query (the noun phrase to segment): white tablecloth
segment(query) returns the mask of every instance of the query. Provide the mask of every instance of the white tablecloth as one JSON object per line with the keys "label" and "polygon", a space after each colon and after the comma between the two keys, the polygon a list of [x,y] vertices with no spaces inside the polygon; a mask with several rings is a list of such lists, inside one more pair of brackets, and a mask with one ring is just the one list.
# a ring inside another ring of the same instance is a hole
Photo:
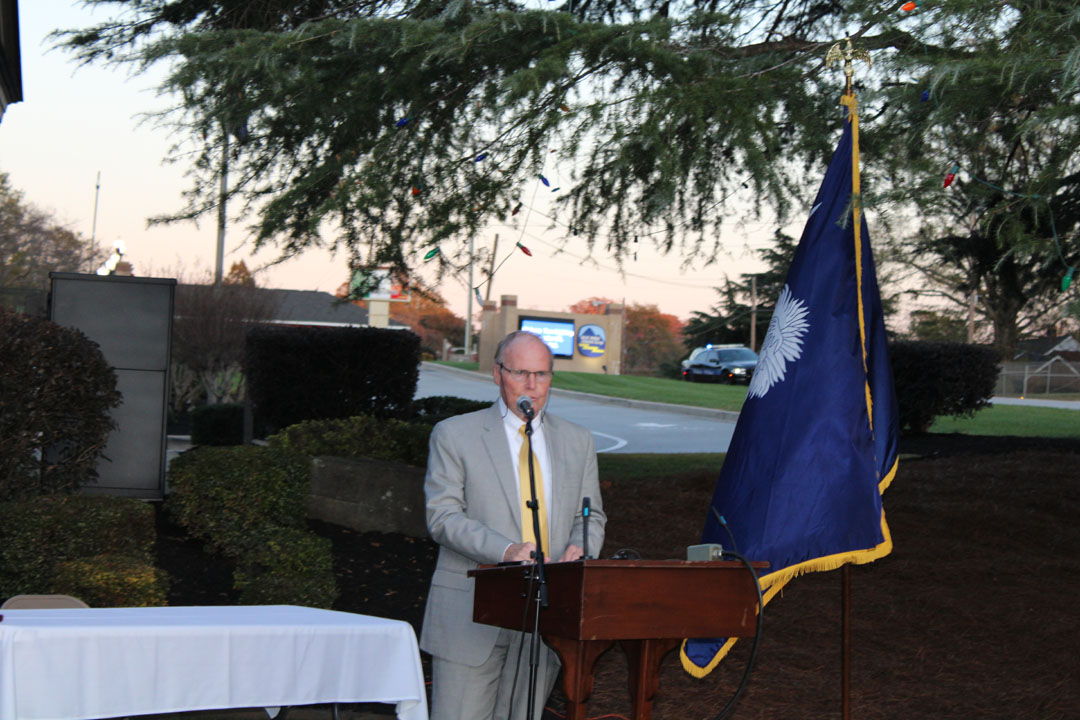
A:
{"label": "white tablecloth", "polygon": [[415,634],[408,623],[348,613],[293,606],[237,606],[233,607],[191,607],[0,610],[0,720],[76,720],[212,709],[288,706],[337,702],[382,702],[395,704],[401,720],[427,720],[427,708],[424,681]]}

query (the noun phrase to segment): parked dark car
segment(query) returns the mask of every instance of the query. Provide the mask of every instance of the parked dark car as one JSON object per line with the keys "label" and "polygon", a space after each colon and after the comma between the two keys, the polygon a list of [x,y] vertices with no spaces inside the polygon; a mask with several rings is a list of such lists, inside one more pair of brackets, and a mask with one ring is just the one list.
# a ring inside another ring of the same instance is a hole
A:
{"label": "parked dark car", "polygon": [[695,349],[686,360],[682,361],[682,378],[688,381],[726,382],[731,384],[742,383],[749,384],[758,360],[758,355],[747,347],[739,345],[707,345]]}

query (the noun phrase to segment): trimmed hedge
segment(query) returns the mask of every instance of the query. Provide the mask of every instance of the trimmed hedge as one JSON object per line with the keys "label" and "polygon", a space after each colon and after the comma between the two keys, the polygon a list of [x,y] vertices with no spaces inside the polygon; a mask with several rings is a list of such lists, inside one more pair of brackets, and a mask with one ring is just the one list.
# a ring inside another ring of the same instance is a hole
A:
{"label": "trimmed hedge", "polygon": [[425,423],[376,418],[371,416],[363,415],[344,419],[301,422],[267,438],[270,447],[309,456],[330,455],[340,457],[363,457],[403,463],[420,467],[426,467],[428,444],[432,426]]}
{"label": "trimmed hedge", "polygon": [[98,345],[76,330],[60,326],[46,319],[0,310],[0,415],[0,501],[75,490],[84,481],[96,477],[95,465],[115,424],[109,411],[121,404],[121,395],[116,389],[116,375],[104,358]]}
{"label": "trimmed hedge", "polygon": [[387,418],[408,417],[419,374],[419,338],[409,331],[368,328],[327,328],[272,326],[257,326],[248,330],[245,361],[249,396],[256,416],[272,432],[306,420],[343,418],[364,414]]}
{"label": "trimmed hedge", "polygon": [[475,401],[449,396],[434,396],[417,400],[413,405],[414,417],[409,421],[377,418],[363,415],[342,419],[304,422],[293,425],[267,439],[271,447],[311,456],[362,457],[403,463],[419,467],[426,467],[430,433],[435,423],[449,417],[490,407],[491,402]]}
{"label": "trimmed hedge", "polygon": [[[41,496],[23,501],[0,503],[0,598],[24,593],[43,594],[66,591],[69,574],[65,564],[82,562],[98,556],[122,557],[132,573],[143,574],[152,570],[156,532],[153,507],[139,500],[97,496]],[[155,574],[154,589],[142,589],[129,596],[109,590],[113,581],[87,575],[81,582],[79,595],[94,598],[108,596],[110,605],[141,604],[143,597],[164,595],[164,578]]]}
{"label": "trimmed hedge", "polygon": [[127,556],[111,554],[102,554],[83,559],[70,560],[56,565],[54,585],[55,592],[76,596],[93,607],[138,607],[167,605],[168,575],[152,565]]}
{"label": "trimmed hedge", "polygon": [[206,541],[209,547],[236,561],[234,583],[244,602],[261,604],[266,602],[330,607],[337,595],[330,542],[306,531],[306,515],[310,481],[310,459],[276,448],[252,446],[194,448],[173,460],[170,469],[170,495],[166,505],[172,514],[194,536]]}
{"label": "trimmed hedge", "polygon": [[242,558],[265,527],[305,528],[310,467],[307,459],[296,454],[255,446],[200,447],[181,454],[170,464],[168,506],[171,513],[192,535],[205,541],[215,550],[234,558]]}
{"label": "trimmed hedge", "polygon": [[900,427],[914,433],[926,432],[936,418],[941,416],[970,417],[979,409],[987,405],[993,394],[999,371],[1001,358],[997,351],[989,347],[950,342],[895,342],[890,345],[890,356],[899,408]]}
{"label": "trimmed hedge", "polygon": [[412,420],[425,423],[432,426],[444,419],[458,415],[484,409],[490,407],[493,401],[478,401],[452,396],[431,396],[414,400]]}

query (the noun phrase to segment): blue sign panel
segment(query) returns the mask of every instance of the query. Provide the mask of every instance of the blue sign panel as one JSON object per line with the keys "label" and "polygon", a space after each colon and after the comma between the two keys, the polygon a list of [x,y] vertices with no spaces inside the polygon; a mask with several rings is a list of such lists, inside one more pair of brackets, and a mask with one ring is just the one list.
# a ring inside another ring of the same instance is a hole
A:
{"label": "blue sign panel", "polygon": [[600,357],[604,355],[606,344],[606,338],[604,329],[597,325],[583,325],[579,330],[578,334],[577,347],[580,354],[585,357]]}
{"label": "blue sign panel", "polygon": [[519,317],[519,329],[537,335],[551,350],[554,358],[573,358],[573,343],[575,334],[573,321],[547,318]]}

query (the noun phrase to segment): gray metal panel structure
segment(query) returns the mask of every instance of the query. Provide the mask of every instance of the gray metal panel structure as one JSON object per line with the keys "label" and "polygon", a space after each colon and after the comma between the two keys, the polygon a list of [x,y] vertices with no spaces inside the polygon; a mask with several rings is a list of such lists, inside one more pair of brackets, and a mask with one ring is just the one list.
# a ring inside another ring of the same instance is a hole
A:
{"label": "gray metal panel structure", "polygon": [[172,279],[107,276],[71,273],[51,273],[50,318],[58,324],[78,329],[100,346],[106,360],[115,370],[124,403],[112,412],[117,427],[110,436],[102,459],[97,463],[98,479],[83,486],[85,492],[154,499],[160,499],[164,492],[166,448],[166,415],[173,312],[176,281]]}

